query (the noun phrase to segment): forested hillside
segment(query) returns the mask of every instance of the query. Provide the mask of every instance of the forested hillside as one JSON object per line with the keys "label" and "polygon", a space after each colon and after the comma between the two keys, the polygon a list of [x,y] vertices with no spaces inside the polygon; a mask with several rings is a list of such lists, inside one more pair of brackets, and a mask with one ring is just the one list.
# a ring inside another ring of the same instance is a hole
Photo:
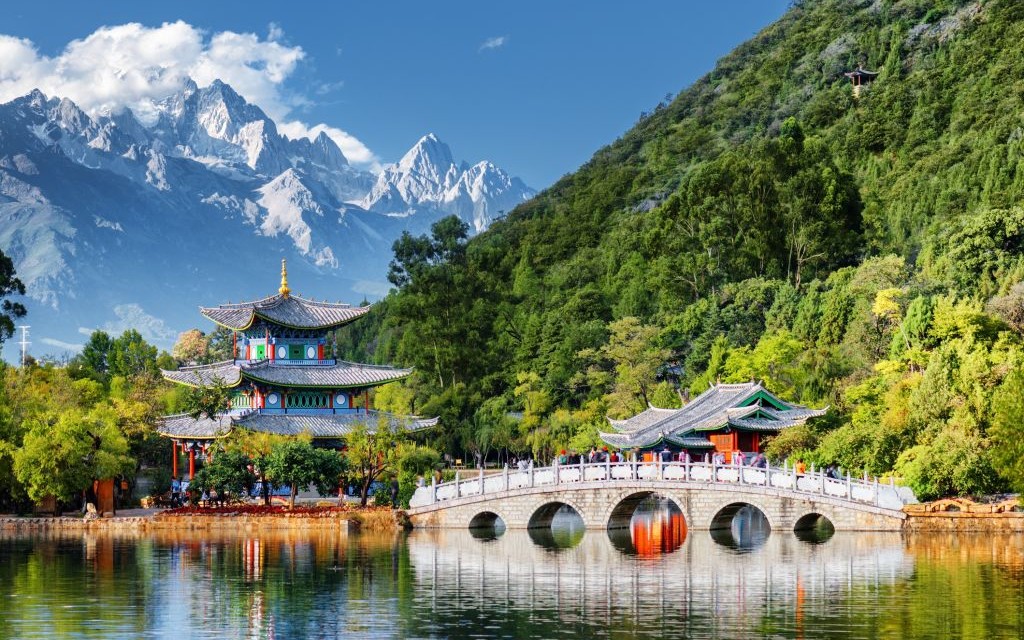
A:
{"label": "forested hillside", "polygon": [[[338,334],[339,350],[352,357],[415,365],[418,373],[407,387],[382,391],[377,403],[444,417],[440,447],[495,456],[511,451],[546,456],[556,448],[590,446],[607,415],[625,415],[651,404],[675,405],[714,382],[759,379],[787,398],[815,406],[831,405],[830,417],[786,432],[770,445],[774,458],[792,455],[821,464],[836,462],[850,471],[901,475],[924,497],[1020,489],[1024,471],[1024,377],[1021,373],[1024,321],[1024,167],[1021,163],[1024,138],[1024,4],[1016,1],[807,0],[722,60],[709,74],[651,113],[580,168],[470,241],[457,220],[441,221],[431,237],[405,237],[396,244],[391,279],[397,288],[368,320]],[[862,66],[880,74],[857,98],[844,72]]]}

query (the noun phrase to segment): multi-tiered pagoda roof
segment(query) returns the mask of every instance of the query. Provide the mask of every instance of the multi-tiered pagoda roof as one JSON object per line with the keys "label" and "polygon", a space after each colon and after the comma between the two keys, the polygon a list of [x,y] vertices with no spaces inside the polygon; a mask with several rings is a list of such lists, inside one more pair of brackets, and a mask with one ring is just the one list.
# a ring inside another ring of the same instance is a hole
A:
{"label": "multi-tiered pagoda roof", "polygon": [[282,282],[278,294],[255,301],[200,308],[202,315],[234,332],[233,358],[225,361],[161,372],[166,380],[193,387],[222,386],[231,390],[231,405],[215,417],[181,415],[167,416],[161,421],[159,432],[166,437],[192,443],[222,437],[235,428],[286,435],[308,434],[315,438],[340,439],[358,423],[365,423],[372,430],[382,423],[392,428],[420,429],[436,425],[438,420],[388,414],[369,409],[369,389],[408,377],[413,369],[355,363],[334,359],[329,352],[327,332],[360,318],[369,311],[369,306],[355,307],[346,304],[322,302],[291,295],[285,265],[282,260]]}
{"label": "multi-tiered pagoda roof", "polygon": [[599,434],[606,443],[622,448],[649,448],[664,444],[686,449],[711,449],[717,446],[708,436],[714,433],[738,431],[774,434],[786,428],[805,423],[808,419],[824,415],[828,409],[817,410],[783,401],[758,383],[751,382],[739,384],[716,384],[680,409],[650,408],[625,420],[608,420],[614,432]]}

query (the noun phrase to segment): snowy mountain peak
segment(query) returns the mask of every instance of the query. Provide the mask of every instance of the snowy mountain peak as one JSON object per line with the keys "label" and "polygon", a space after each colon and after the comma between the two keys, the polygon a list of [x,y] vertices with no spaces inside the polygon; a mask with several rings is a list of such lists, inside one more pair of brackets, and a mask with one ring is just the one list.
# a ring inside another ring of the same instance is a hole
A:
{"label": "snowy mountain peak", "polygon": [[390,215],[410,215],[422,210],[432,210],[441,214],[455,214],[472,225],[476,232],[484,230],[499,211],[509,210],[536,193],[517,178],[513,178],[489,161],[482,161],[472,166],[464,161],[456,165],[450,148],[432,132],[421,138],[402,158],[396,165],[389,166],[379,175],[373,188],[360,204],[367,209]]}

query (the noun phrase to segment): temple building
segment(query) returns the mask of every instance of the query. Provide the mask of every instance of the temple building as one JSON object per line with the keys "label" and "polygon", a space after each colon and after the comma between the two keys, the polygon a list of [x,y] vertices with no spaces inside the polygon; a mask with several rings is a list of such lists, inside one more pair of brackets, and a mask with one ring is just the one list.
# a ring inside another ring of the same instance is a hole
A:
{"label": "temple building", "polygon": [[863,87],[873,82],[879,74],[878,72],[869,71],[860,67],[853,71],[844,73],[845,76],[850,79],[853,90],[853,94],[855,98],[859,98]]}
{"label": "temple building", "polygon": [[231,389],[230,406],[216,416],[194,418],[186,414],[166,416],[157,427],[160,434],[173,440],[173,476],[178,477],[179,450],[188,454],[189,479],[194,476],[196,455],[203,453],[210,442],[227,434],[234,428],[284,435],[308,434],[321,446],[338,446],[356,423],[366,423],[372,432],[383,419],[390,426],[416,430],[436,425],[438,420],[386,414],[370,409],[370,389],[408,377],[413,370],[338,361],[327,351],[327,333],[365,316],[370,307],[354,307],[347,304],[319,302],[290,294],[285,263],[282,259],[281,284],[278,294],[256,301],[199,309],[205,317],[233,332],[233,359],[217,363],[161,372],[165,379],[195,388],[218,384]]}
{"label": "temple building", "polygon": [[695,462],[710,453],[723,452],[727,462],[731,462],[733,453],[739,451],[749,455],[760,452],[765,438],[778,434],[783,429],[805,423],[808,419],[824,415],[828,409],[816,410],[783,401],[759,384],[752,382],[740,384],[716,384],[679,409],[664,409],[652,407],[626,420],[608,420],[615,432],[599,434],[605,443],[618,448],[639,450],[648,459],[654,451],[668,449],[674,452],[687,451]]}

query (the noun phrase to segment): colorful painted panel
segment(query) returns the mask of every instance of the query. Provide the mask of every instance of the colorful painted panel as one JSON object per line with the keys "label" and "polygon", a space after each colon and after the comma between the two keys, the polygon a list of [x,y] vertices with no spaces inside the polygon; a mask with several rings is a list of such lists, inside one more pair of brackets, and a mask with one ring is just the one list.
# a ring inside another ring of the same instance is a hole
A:
{"label": "colorful painted panel", "polygon": [[288,346],[288,359],[303,359],[304,346],[300,344],[300,345],[293,344]]}

